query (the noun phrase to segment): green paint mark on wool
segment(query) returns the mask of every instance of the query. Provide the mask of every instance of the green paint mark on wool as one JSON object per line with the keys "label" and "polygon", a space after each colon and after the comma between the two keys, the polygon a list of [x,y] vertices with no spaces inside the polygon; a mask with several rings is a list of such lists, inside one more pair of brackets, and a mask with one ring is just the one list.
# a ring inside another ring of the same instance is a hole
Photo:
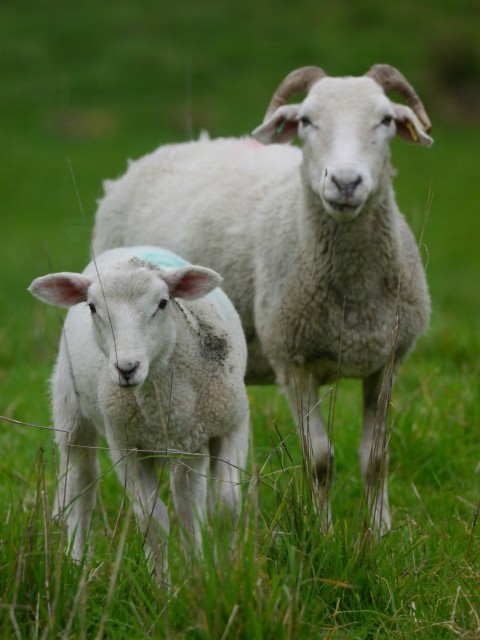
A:
{"label": "green paint mark on wool", "polygon": [[187,266],[191,264],[179,256],[167,250],[156,249],[152,248],[153,249],[145,249],[135,253],[135,256],[144,261],[149,262],[158,266],[166,268],[177,268]]}

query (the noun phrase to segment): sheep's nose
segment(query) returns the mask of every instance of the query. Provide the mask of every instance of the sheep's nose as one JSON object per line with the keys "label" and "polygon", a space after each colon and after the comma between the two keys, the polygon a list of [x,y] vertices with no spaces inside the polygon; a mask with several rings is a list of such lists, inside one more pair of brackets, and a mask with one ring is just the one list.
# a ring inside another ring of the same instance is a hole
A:
{"label": "sheep's nose", "polygon": [[353,180],[343,180],[333,175],[331,179],[339,191],[344,197],[348,198],[352,197],[357,187],[361,184],[362,180],[362,176],[358,176]]}
{"label": "sheep's nose", "polygon": [[137,370],[139,366],[139,361],[127,361],[122,363],[117,362],[115,365],[121,377],[127,382],[131,379]]}

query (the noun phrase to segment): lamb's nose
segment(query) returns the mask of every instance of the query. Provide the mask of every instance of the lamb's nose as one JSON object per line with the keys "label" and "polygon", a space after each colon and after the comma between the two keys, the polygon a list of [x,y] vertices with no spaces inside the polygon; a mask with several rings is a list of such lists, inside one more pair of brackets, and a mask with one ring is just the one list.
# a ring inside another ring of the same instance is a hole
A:
{"label": "lamb's nose", "polygon": [[332,177],[332,181],[340,192],[343,195],[348,198],[352,197],[358,185],[360,185],[362,181],[362,177],[358,176],[353,180],[346,181],[336,177],[334,174]]}
{"label": "lamb's nose", "polygon": [[121,363],[117,362],[115,365],[121,377],[127,382],[132,378],[139,366],[139,361],[126,361]]}

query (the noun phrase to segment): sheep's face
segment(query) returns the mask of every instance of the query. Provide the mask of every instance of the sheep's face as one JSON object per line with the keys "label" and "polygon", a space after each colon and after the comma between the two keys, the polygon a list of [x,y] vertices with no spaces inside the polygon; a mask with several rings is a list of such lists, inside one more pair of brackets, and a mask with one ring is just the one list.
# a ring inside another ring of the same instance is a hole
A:
{"label": "sheep's face", "polygon": [[[285,142],[292,139],[297,132],[303,144],[304,171],[311,189],[321,201],[326,212],[339,221],[347,221],[355,218],[372,195],[376,193],[381,185],[390,185],[389,142],[396,133],[411,135],[411,141],[428,145],[433,141],[424,132],[418,119],[410,108],[390,101],[376,82],[369,77],[353,78],[334,78],[326,77],[316,82],[303,102],[298,105],[287,105],[277,108],[253,134],[261,142]],[[388,180],[383,179],[386,172]]]}
{"label": "sheep's face", "polygon": [[222,278],[215,272],[207,268],[190,265],[178,268],[164,269],[136,258],[132,249],[132,259],[115,263],[95,277],[77,273],[65,272],[52,274],[35,279],[29,288],[31,293],[45,302],[66,308],[82,303],[84,313],[89,314],[91,318],[84,317],[85,325],[92,328],[95,342],[107,359],[109,376],[114,384],[133,388],[139,387],[147,378],[151,364],[154,359],[160,368],[167,362],[173,351],[177,334],[176,319],[172,310],[171,298],[195,300],[206,295],[221,283]]}
{"label": "sheep's face", "polygon": [[389,143],[395,133],[395,114],[392,104],[374,81],[364,78],[339,79],[327,78],[316,84],[300,108],[298,115],[298,133],[303,143],[304,155],[304,166],[311,189],[321,200],[326,211],[337,220],[350,220],[356,217],[371,194],[377,190],[383,174],[389,165]]}
{"label": "sheep's face", "polygon": [[96,280],[88,290],[87,301],[93,325],[93,332],[98,346],[108,360],[108,372],[113,383],[125,387],[135,388],[141,385],[147,377],[151,362],[156,359],[167,361],[171,354],[176,340],[176,325],[171,315],[169,290],[167,284],[159,276],[159,271],[143,269],[121,269],[103,273],[100,281]]}

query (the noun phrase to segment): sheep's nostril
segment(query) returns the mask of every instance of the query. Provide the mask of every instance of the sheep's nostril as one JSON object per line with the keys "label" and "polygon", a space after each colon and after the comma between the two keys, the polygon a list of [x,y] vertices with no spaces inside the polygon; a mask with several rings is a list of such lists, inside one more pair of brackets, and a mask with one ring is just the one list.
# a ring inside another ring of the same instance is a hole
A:
{"label": "sheep's nostril", "polygon": [[115,365],[119,373],[125,381],[130,380],[135,373],[139,366],[139,361],[127,361],[129,362],[119,363],[117,362]]}
{"label": "sheep's nostril", "polygon": [[362,177],[360,176],[353,180],[348,181],[339,179],[334,174],[332,177],[332,181],[340,192],[346,197],[351,197],[354,193],[358,185],[360,185],[362,181]]}

